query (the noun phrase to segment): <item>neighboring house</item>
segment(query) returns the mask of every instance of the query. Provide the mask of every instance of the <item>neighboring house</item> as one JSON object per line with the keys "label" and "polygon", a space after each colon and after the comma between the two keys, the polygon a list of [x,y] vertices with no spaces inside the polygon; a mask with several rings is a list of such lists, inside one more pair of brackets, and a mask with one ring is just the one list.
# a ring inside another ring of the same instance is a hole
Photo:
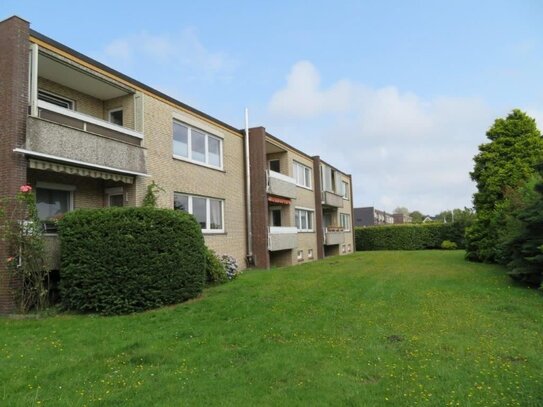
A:
{"label": "neighboring house", "polygon": [[355,223],[355,227],[371,226],[382,225],[394,224],[394,219],[393,215],[381,210],[376,209],[373,207],[361,207],[357,208],[354,208]]}
{"label": "neighboring house", "polygon": [[[158,206],[189,211],[200,224],[207,245],[217,252],[233,255],[242,268],[247,264],[265,268],[319,259],[327,255],[347,253],[353,251],[352,210],[352,181],[350,176],[268,134],[263,127],[252,128],[246,141],[245,132],[193,108],[30,29],[29,23],[16,16],[0,22],[0,174],[0,197],[14,196],[23,184],[30,184],[36,192],[39,215],[45,225],[50,269],[58,269],[58,238],[52,220],[73,209],[140,205],[149,184],[154,181],[163,189],[158,198]],[[0,262],[0,313],[13,309],[5,274],[5,262]],[[7,257],[5,246],[0,242],[0,259]]]}
{"label": "neighboring house", "polygon": [[435,219],[429,216],[427,216],[423,219],[422,223],[427,223],[436,221],[435,220]]}
{"label": "neighboring house", "polygon": [[399,214],[393,214],[394,225],[395,224],[401,224],[412,223],[412,217],[408,215],[401,213],[397,213]]}

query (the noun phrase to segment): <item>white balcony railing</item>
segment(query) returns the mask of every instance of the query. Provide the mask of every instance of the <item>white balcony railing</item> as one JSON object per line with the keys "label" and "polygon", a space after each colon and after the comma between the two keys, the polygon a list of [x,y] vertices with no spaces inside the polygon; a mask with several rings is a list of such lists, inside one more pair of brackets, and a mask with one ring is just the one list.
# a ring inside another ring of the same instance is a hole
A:
{"label": "white balcony railing", "polygon": [[290,198],[296,198],[296,180],[293,178],[284,174],[269,170],[268,169],[266,173],[267,181],[267,190],[269,194]]}
{"label": "white balcony railing", "polygon": [[116,132],[125,134],[136,138],[143,139],[143,134],[134,130],[118,125],[112,123],[83,113],[64,108],[42,100],[38,100],[37,104],[38,108],[46,110],[81,121],[83,124],[83,130],[87,132],[87,124],[91,124],[105,128]]}
{"label": "white balcony railing", "polygon": [[273,251],[292,249],[297,247],[297,227],[269,227],[268,240],[268,250]]}

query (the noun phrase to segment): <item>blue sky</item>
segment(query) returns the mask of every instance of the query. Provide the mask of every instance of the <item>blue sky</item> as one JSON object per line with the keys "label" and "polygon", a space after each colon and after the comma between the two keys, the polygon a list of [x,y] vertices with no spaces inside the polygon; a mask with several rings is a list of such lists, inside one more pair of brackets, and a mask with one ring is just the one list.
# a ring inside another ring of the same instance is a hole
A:
{"label": "blue sky", "polygon": [[239,128],[243,125],[243,109],[249,106],[251,125],[263,125],[276,136],[353,174],[356,206],[373,205],[390,211],[400,205],[432,214],[449,208],[470,206],[474,188],[468,176],[477,146],[485,141],[485,132],[495,118],[518,106],[543,123],[543,62],[542,33],[543,2],[535,1],[480,1],[294,2],[221,2],[129,1],[89,2],[0,0],[0,19],[16,14],[30,21],[32,28]]}

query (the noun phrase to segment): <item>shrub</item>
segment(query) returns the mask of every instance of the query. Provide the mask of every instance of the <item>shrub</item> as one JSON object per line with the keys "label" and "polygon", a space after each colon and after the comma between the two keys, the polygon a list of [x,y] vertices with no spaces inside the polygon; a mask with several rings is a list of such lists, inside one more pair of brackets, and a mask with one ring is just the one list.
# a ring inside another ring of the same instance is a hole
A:
{"label": "shrub", "polygon": [[238,277],[241,273],[241,272],[238,267],[238,265],[234,257],[227,255],[222,255],[220,259],[223,265],[226,272],[227,277],[230,281]]}
{"label": "shrub", "polygon": [[206,279],[207,283],[212,284],[216,283],[219,284],[226,282],[228,278],[225,268],[220,258],[216,254],[213,250],[206,247],[205,251],[206,257]]}
{"label": "shrub", "polygon": [[432,224],[410,224],[356,228],[355,235],[356,250],[412,250],[439,249],[443,240],[449,240],[461,248],[463,245],[463,233],[459,232],[458,227],[454,224],[430,223]]}
{"label": "shrub", "polygon": [[65,308],[85,312],[96,312],[107,315],[129,313],[181,302],[197,296],[203,289],[205,278],[205,247],[200,228],[193,217],[185,212],[166,209],[143,208],[114,208],[78,210],[67,214],[59,223],[59,233],[61,241],[61,301]]}
{"label": "shrub", "polygon": [[457,245],[455,242],[452,242],[448,240],[444,240],[441,244],[441,249],[448,250],[456,250],[458,246]]}

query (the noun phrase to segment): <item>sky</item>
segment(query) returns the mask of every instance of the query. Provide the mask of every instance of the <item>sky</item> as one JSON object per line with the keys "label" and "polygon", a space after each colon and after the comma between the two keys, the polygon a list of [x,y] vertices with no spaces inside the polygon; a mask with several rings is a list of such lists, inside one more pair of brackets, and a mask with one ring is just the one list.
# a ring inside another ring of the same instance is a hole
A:
{"label": "sky", "polygon": [[15,14],[31,22],[31,28],[236,127],[244,127],[244,109],[248,107],[250,126],[265,126],[268,132],[311,155],[316,155],[353,176],[354,206],[372,206],[389,211],[401,206],[431,215],[447,209],[470,207],[475,188],[469,176],[479,145],[486,142],[485,133],[497,117],[504,117],[514,108],[523,109],[543,127],[543,1],[280,1],[266,2],[244,1],[107,1],[80,2],[68,1],[0,0],[0,20]]}

